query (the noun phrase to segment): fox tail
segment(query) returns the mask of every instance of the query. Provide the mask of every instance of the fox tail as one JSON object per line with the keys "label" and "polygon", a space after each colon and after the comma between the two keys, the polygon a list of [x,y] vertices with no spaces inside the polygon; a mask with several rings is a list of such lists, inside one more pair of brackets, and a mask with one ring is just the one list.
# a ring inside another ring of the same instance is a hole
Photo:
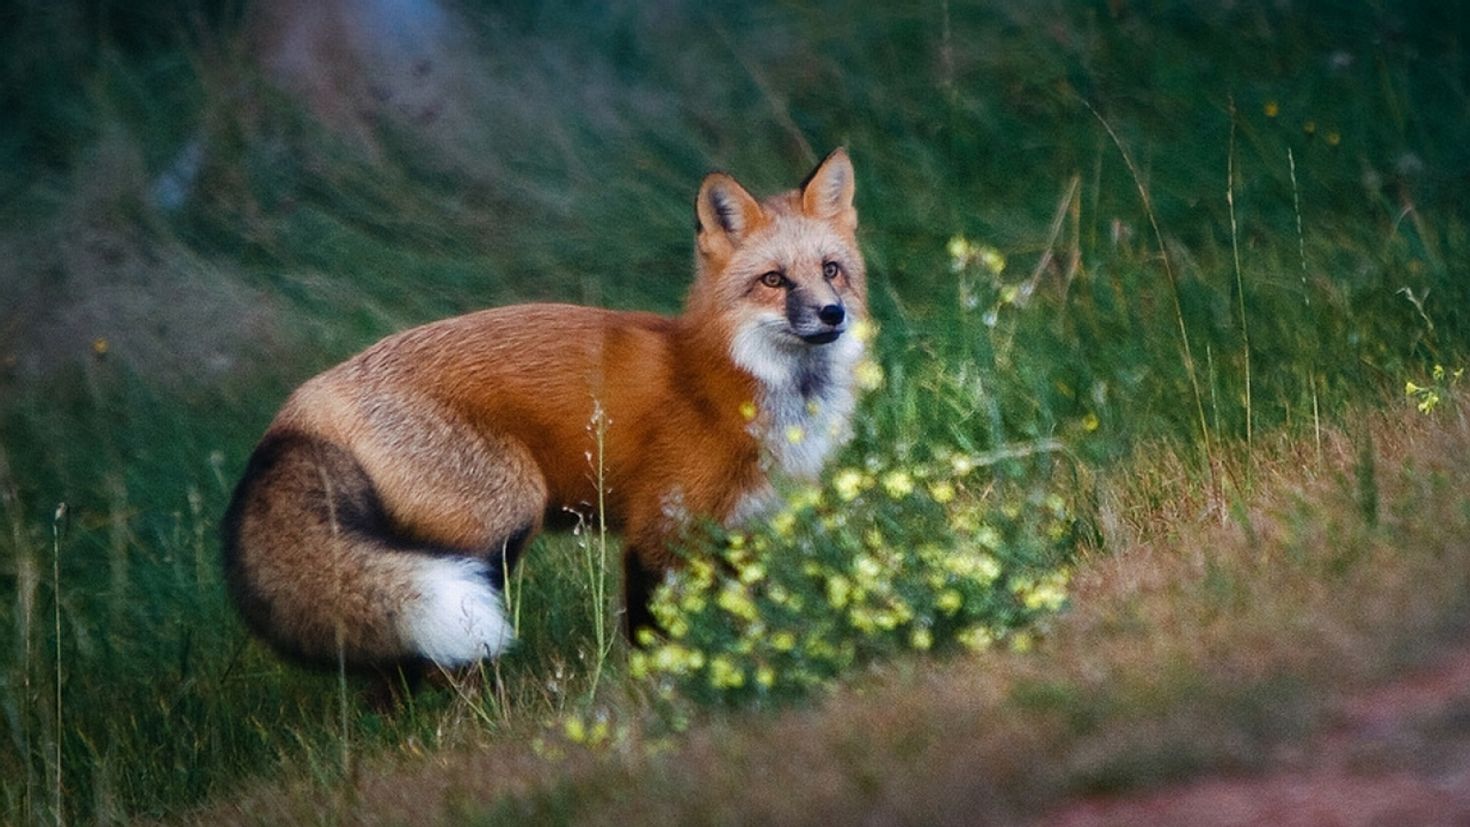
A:
{"label": "fox tail", "polygon": [[348,451],[322,439],[299,434],[272,434],[257,447],[237,488],[223,524],[222,548],[228,588],[249,627],[284,654],[309,663],[334,666],[340,659],[355,667],[422,661],[453,667],[495,657],[510,647],[514,634],[502,602],[504,575],[500,561],[417,544],[396,534],[367,473]]}

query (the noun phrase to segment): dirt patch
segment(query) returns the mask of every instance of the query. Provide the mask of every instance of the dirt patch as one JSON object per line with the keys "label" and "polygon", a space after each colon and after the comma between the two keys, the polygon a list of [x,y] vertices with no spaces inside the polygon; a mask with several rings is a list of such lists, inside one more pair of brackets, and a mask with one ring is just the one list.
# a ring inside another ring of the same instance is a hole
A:
{"label": "dirt patch", "polygon": [[79,163],[74,190],[66,205],[45,219],[24,221],[0,238],[0,285],[4,285],[5,301],[0,302],[0,378],[35,379],[71,368],[105,362],[122,365],[135,375],[166,384],[208,381],[241,369],[250,355],[270,351],[279,337],[279,309],[269,296],[185,249],[137,219],[146,180],[136,149],[124,135],[107,136]]}
{"label": "dirt patch", "polygon": [[1263,773],[1249,776],[1208,777],[1156,790],[1116,796],[1094,796],[1070,803],[1038,822],[1049,827],[1102,827],[1106,825],[1430,825],[1470,825],[1470,646],[1451,652],[1431,666],[1385,684],[1346,695],[1337,705],[1334,725],[1310,742],[1280,750]]}

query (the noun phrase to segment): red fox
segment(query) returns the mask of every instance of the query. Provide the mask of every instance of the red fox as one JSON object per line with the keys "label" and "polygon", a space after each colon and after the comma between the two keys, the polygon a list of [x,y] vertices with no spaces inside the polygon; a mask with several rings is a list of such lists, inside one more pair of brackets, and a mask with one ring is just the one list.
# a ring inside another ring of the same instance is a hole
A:
{"label": "red fox", "polygon": [[494,657],[510,645],[513,633],[500,599],[506,572],[542,524],[599,501],[588,456],[602,431],[604,518],[624,535],[625,629],[653,625],[646,605],[658,578],[678,561],[670,544],[694,518],[736,524],[760,512],[773,499],[772,477],[815,479],[828,455],[847,438],[855,400],[854,371],[866,347],[854,328],[867,318],[865,266],[857,244],[853,170],[846,150],[836,149],[797,189],[759,201],[726,173],[706,176],[696,200],[696,274],[682,315],[672,317],[558,304],[531,304],[484,310],[400,332],[306,382],[290,396],[255,448],[223,521],[223,562],[229,589],[248,626],[283,654],[310,663],[372,669],[408,665],[457,667]]}

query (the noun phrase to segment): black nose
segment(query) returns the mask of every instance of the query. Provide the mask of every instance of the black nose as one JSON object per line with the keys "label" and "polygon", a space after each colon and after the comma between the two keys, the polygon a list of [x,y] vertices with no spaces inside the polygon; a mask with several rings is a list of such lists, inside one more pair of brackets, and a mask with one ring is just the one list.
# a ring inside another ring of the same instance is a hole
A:
{"label": "black nose", "polygon": [[819,308],[817,315],[821,322],[829,326],[835,326],[840,324],[845,318],[845,312],[843,307],[838,304],[830,304]]}

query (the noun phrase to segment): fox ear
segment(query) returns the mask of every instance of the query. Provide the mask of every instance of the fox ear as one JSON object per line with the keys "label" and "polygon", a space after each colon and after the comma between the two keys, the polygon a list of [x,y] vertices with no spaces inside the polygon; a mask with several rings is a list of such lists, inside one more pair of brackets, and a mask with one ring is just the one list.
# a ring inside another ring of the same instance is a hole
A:
{"label": "fox ear", "polygon": [[702,184],[696,202],[696,214],[698,225],[698,242],[701,250],[710,253],[731,251],[761,219],[761,206],[732,176],[717,172],[707,175]]}
{"label": "fox ear", "polygon": [[845,149],[839,147],[829,154],[805,180],[801,188],[801,203],[803,212],[810,217],[837,221],[854,230],[858,219],[853,204],[855,189],[853,167]]}

